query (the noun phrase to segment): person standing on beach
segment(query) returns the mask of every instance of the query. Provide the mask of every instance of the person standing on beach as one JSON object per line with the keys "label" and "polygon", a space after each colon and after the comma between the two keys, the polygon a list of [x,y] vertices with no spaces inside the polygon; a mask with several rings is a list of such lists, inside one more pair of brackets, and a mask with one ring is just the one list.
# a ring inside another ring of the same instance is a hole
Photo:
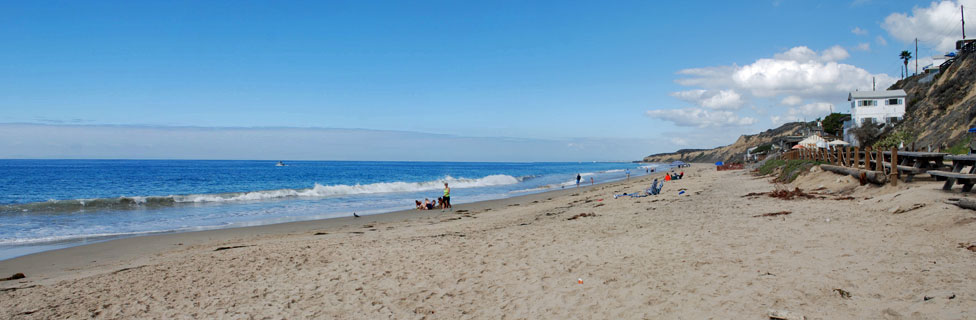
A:
{"label": "person standing on beach", "polygon": [[579,188],[581,179],[581,176],[578,172],[576,179],[576,184],[577,188]]}
{"label": "person standing on beach", "polygon": [[594,179],[595,178],[591,177],[591,187],[594,183]]}
{"label": "person standing on beach", "polygon": [[629,169],[626,169],[625,173],[626,172],[627,181],[628,179],[629,181],[630,175],[631,174]]}
{"label": "person standing on beach", "polygon": [[445,186],[444,190],[444,194],[441,208],[443,212],[443,210],[448,208],[452,208],[451,204],[450,203],[450,189],[448,185],[445,181],[444,186]]}

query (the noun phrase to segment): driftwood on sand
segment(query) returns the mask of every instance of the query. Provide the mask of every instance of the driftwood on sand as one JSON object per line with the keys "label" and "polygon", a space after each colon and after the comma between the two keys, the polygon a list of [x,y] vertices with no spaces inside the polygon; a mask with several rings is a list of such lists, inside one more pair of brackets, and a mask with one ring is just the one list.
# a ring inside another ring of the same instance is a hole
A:
{"label": "driftwood on sand", "polygon": [[865,170],[856,168],[851,168],[832,165],[822,164],[821,167],[823,170],[841,174],[850,175],[860,180],[862,183],[869,182],[875,184],[882,185],[888,182],[888,176],[881,172]]}

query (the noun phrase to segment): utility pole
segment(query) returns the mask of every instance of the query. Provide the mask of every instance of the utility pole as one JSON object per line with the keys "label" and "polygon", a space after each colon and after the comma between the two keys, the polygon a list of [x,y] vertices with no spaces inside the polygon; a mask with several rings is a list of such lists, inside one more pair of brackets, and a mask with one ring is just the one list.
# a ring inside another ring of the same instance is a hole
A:
{"label": "utility pole", "polygon": [[918,40],[916,37],[915,42],[915,73],[917,76],[918,72]]}
{"label": "utility pole", "polygon": [[963,40],[967,39],[966,38],[965,33],[965,27],[964,10],[964,6],[962,5],[960,5],[961,16],[962,20],[962,32]]}

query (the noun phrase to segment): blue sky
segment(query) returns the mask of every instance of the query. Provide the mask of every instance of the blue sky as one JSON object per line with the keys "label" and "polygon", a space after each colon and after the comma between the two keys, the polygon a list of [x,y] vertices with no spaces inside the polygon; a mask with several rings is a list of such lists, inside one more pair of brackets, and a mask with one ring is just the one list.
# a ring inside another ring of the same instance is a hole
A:
{"label": "blue sky", "polygon": [[[442,160],[490,158],[495,160],[627,160],[684,147],[712,147],[733,142],[740,134],[759,132],[789,120],[813,119],[831,109],[845,111],[847,90],[870,89],[870,77],[887,84],[900,76],[899,51],[909,48],[908,37],[923,36],[919,54],[926,57],[942,52],[940,39],[959,35],[959,26],[939,17],[959,2],[867,1],[778,1],[737,2],[565,1],[417,1],[214,2],[180,1],[59,2],[31,1],[0,3],[0,120],[6,130],[30,123],[50,134],[65,150],[33,148],[26,138],[0,137],[0,157],[133,158],[281,158],[241,146],[224,154],[209,152],[187,153],[174,144],[152,152],[120,148],[97,155],[77,146],[108,147],[136,143],[134,129],[186,130],[178,138],[188,145],[214,138],[198,132],[255,128],[263,134],[290,140],[295,128],[380,130],[394,145],[480,143],[463,154],[444,154]],[[359,160],[439,160],[398,150],[376,153],[359,150],[380,145],[373,138],[349,137],[335,153],[298,158],[346,159],[355,153]],[[295,149],[323,148],[321,143],[303,140]],[[795,73],[774,74],[784,66]],[[790,82],[806,75],[808,82]],[[77,125],[96,127],[78,131]]]}

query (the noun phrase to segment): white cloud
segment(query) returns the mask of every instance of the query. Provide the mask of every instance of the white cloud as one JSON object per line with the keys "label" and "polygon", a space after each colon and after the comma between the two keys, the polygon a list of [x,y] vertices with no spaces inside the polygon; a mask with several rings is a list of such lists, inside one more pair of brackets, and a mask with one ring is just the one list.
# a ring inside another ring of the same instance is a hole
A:
{"label": "white cloud", "polygon": [[[961,38],[961,28],[960,5],[970,8],[976,8],[976,0],[958,0],[951,1],[932,2],[929,7],[914,7],[910,15],[903,13],[894,13],[888,16],[881,25],[891,36],[905,43],[912,42],[917,38],[920,42],[933,47],[940,51],[949,51],[955,49],[955,41]],[[971,26],[967,26],[967,32],[976,31]]]}
{"label": "white cloud", "polygon": [[833,108],[833,104],[830,103],[820,102],[802,105],[798,107],[790,108],[788,114],[796,116],[801,116],[813,118],[824,117],[830,113]]}
{"label": "white cloud", "polygon": [[852,29],[851,32],[856,35],[867,35],[869,31],[859,28],[860,27],[856,27]]}
{"label": "white cloud", "polygon": [[821,60],[826,62],[827,61],[838,61],[846,59],[851,55],[842,47],[836,45],[823,51],[821,55]]}
{"label": "white cloud", "polygon": [[646,112],[647,116],[658,119],[672,122],[679,126],[704,128],[709,127],[720,127],[743,126],[751,125],[757,122],[756,119],[749,117],[740,117],[729,111],[723,111],[709,110],[698,108],[686,108],[682,109],[650,110]]}
{"label": "white cloud", "polygon": [[786,116],[770,116],[770,120],[773,125],[776,126],[782,125],[782,124],[790,122],[798,122],[802,120],[798,117],[785,115]]}
{"label": "white cloud", "polygon": [[681,146],[686,146],[689,144],[687,139],[679,137],[672,137],[670,140],[673,144]]}
{"label": "white cloud", "polygon": [[764,58],[744,66],[721,66],[681,70],[677,74],[691,76],[677,80],[678,84],[698,86],[706,88],[745,91],[759,97],[766,97],[780,95],[790,95],[821,100],[834,99],[856,89],[871,89],[872,78],[877,79],[878,87],[885,87],[893,83],[895,79],[885,74],[874,74],[852,65],[835,62],[850,55],[843,48],[836,46],[817,54],[807,47],[795,47],[785,52],[774,55],[774,58]]}
{"label": "white cloud", "polygon": [[861,51],[870,51],[871,49],[870,43],[866,42],[862,43],[860,43],[856,48]]}
{"label": "white cloud", "polygon": [[688,76],[688,77],[675,80],[678,84],[685,86],[694,86],[714,88],[717,87],[730,87],[734,85],[731,78],[727,76],[740,67],[734,64],[731,66],[723,66],[695,68],[679,70],[676,74]]}
{"label": "white cloud", "polygon": [[887,46],[887,42],[885,38],[884,37],[879,35],[879,36],[876,37],[875,41],[878,45],[883,46]]}
{"label": "white cloud", "polygon": [[817,102],[803,105],[798,107],[791,107],[784,115],[775,115],[770,117],[771,122],[775,125],[778,125],[789,122],[806,121],[810,121],[819,118],[823,118],[833,110],[833,103]]}
{"label": "white cloud", "polygon": [[702,107],[713,109],[738,109],[744,102],[741,95],[733,90],[711,90],[698,89],[694,90],[690,90],[671,93],[671,95],[676,98],[694,103]]}
{"label": "white cloud", "polygon": [[788,96],[781,100],[782,104],[790,106],[794,106],[799,104],[801,103],[803,99],[797,96]]}
{"label": "white cloud", "polygon": [[830,61],[839,61],[848,58],[850,55],[846,50],[839,46],[834,46],[823,51],[818,55],[815,51],[805,46],[794,47],[787,51],[782,53],[775,54],[773,58],[780,60],[788,60],[800,62],[819,61],[829,62]]}

